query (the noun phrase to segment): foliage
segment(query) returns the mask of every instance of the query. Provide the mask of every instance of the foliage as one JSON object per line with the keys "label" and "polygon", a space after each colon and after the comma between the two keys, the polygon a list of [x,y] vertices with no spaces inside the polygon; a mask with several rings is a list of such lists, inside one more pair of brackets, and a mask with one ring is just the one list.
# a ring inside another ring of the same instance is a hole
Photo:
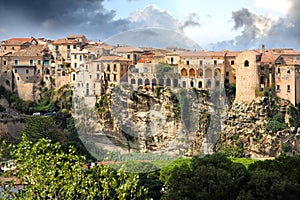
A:
{"label": "foliage", "polygon": [[97,113],[102,113],[106,111],[108,109],[109,103],[108,105],[108,100],[106,94],[102,94],[99,100],[95,105],[95,109],[99,112]]}
{"label": "foliage", "polygon": [[160,180],[166,184],[167,185],[169,184],[169,180],[171,176],[171,172],[177,167],[182,167],[180,166],[185,165],[189,167],[190,167],[191,159],[187,158],[180,158],[178,159],[177,159],[171,163],[167,166],[163,167],[160,171]]}
{"label": "foliage", "polygon": [[283,118],[282,115],[278,114],[276,115],[268,121],[266,128],[267,132],[268,131],[276,132],[284,129],[287,128],[287,124],[285,123]]}
{"label": "foliage", "polygon": [[179,167],[175,167],[171,174],[169,181],[167,193],[162,197],[165,199],[234,199],[238,196],[241,186],[246,183],[249,175],[247,171],[243,165],[238,163],[233,163],[222,154],[216,153],[216,154],[205,156],[204,158],[194,157],[191,162],[190,167],[186,164],[184,164]]}
{"label": "foliage", "polygon": [[228,157],[232,157],[239,158],[244,156],[244,151],[243,146],[241,143],[240,145],[234,146],[223,146],[220,151],[220,153],[222,153],[226,155]]}
{"label": "foliage", "polygon": [[235,84],[225,83],[225,91],[226,95],[228,98],[231,104],[233,101],[234,101],[236,93],[236,86]]}
{"label": "foliage", "polygon": [[257,161],[257,160],[249,158],[241,158],[231,157],[230,160],[235,163],[239,163],[243,164],[246,168],[247,170],[249,166],[250,165]]}
{"label": "foliage", "polygon": [[85,158],[75,154],[75,149],[70,146],[69,153],[63,152],[59,143],[54,144],[49,140],[43,138],[34,143],[25,136],[23,136],[21,142],[16,146],[18,147],[12,149],[11,154],[18,170],[17,177],[21,178],[23,183],[26,183],[23,193],[16,193],[15,196],[22,195],[22,198],[31,199],[94,199],[98,192],[98,188],[93,179],[92,175],[84,172],[82,168],[85,162]]}

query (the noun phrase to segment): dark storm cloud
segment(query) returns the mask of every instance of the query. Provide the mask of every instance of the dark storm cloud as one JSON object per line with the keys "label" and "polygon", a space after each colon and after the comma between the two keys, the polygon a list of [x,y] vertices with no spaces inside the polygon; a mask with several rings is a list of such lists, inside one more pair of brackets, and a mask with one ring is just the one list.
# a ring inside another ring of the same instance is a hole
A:
{"label": "dark storm cloud", "polygon": [[232,13],[232,17],[234,24],[233,28],[236,30],[241,30],[241,34],[236,37],[232,40],[226,41],[222,41],[211,45],[211,49],[216,50],[226,49],[235,50],[241,50],[245,49],[258,48],[261,44],[265,44],[267,48],[273,48],[277,47],[282,48],[288,47],[291,48],[300,49],[300,1],[296,0],[290,0],[291,6],[286,17],[279,18],[278,20],[270,19],[264,15],[260,15],[250,12],[248,9],[244,8],[238,11]]}
{"label": "dark storm cloud", "polygon": [[[73,32],[86,34],[89,36],[105,38],[114,32],[125,30],[128,23],[127,19],[121,20],[114,20],[115,12],[107,10],[103,7],[103,0],[7,0],[1,0],[0,17],[0,38],[3,39],[1,35],[7,35],[36,34],[40,33],[55,37],[64,35]],[[16,33],[17,31],[21,33]]]}

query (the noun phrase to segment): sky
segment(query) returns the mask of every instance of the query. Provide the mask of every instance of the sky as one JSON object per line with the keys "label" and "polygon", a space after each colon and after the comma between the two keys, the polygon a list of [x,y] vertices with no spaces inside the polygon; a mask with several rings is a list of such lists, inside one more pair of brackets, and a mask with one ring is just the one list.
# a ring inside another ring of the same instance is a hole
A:
{"label": "sky", "polygon": [[148,46],[158,47],[175,46],[197,50],[202,49],[218,51],[226,49],[231,50],[240,50],[258,48],[263,44],[268,48],[291,48],[300,49],[300,10],[300,0],[190,0],[74,0],[0,0],[0,40],[5,40],[12,37],[44,37],[50,39],[56,39],[65,37],[69,34],[84,34],[88,39],[107,42],[113,44],[119,43],[143,47]]}

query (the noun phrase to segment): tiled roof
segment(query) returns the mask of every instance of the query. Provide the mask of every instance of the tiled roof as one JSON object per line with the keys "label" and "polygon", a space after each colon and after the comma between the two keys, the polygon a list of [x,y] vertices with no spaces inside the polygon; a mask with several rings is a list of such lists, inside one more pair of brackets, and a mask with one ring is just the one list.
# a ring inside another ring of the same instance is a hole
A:
{"label": "tiled roof", "polygon": [[31,46],[25,49],[20,50],[11,54],[10,56],[14,57],[21,56],[39,56],[43,55],[43,51],[47,49],[47,45],[37,45],[35,46]]}
{"label": "tiled roof", "polygon": [[66,38],[63,38],[55,40],[52,44],[56,45],[69,44],[76,44],[80,43],[76,40],[70,40]]}
{"label": "tiled roof", "polygon": [[300,65],[300,60],[298,60],[283,58],[285,59],[283,59],[285,64],[288,65]]}
{"label": "tiled roof", "polygon": [[137,52],[143,52],[143,49],[137,48],[135,47],[126,46],[122,47],[117,47],[114,51],[118,53],[122,53]]}
{"label": "tiled roof", "polygon": [[231,57],[235,57],[242,52],[237,51],[231,52],[233,51],[228,51],[226,54],[226,56]]}
{"label": "tiled roof", "polygon": [[226,51],[221,51],[219,52],[208,52],[210,56],[215,57],[224,57],[226,53]]}
{"label": "tiled roof", "polygon": [[263,52],[261,59],[261,63],[276,63],[274,62],[278,59],[279,55],[274,54],[271,52],[265,52],[264,54]]}
{"label": "tiled roof", "polygon": [[208,53],[210,52],[204,51],[198,51],[194,52],[194,51],[192,52],[184,52],[179,55],[182,57],[210,57],[212,56]]}
{"label": "tiled roof", "polygon": [[130,60],[123,58],[125,57],[117,56],[101,56],[100,58],[95,61],[128,61],[129,63]]}
{"label": "tiled roof", "polygon": [[34,38],[11,38],[9,39],[4,42],[4,45],[21,45],[25,43],[31,43],[33,39]]}

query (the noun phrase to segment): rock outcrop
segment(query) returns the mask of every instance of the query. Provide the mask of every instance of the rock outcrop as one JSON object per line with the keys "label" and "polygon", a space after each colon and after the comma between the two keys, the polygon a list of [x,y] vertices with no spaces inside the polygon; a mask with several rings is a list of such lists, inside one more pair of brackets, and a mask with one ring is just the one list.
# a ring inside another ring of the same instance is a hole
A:
{"label": "rock outcrop", "polygon": [[[289,112],[290,108],[294,108],[290,102],[284,100],[276,99],[271,100],[270,98],[262,97],[254,100],[250,103],[242,103],[234,102],[231,108],[227,111],[223,126],[221,135],[215,149],[217,151],[225,147],[239,148],[243,152],[244,156],[249,157],[261,158],[262,157],[274,157],[284,152],[289,153],[293,152],[295,153],[299,153],[299,135],[295,134],[295,128],[291,127],[292,124],[289,124],[291,116]],[[286,122],[286,126],[283,126],[282,130],[275,131],[273,130],[268,130],[268,124],[273,116],[281,115]]]}

